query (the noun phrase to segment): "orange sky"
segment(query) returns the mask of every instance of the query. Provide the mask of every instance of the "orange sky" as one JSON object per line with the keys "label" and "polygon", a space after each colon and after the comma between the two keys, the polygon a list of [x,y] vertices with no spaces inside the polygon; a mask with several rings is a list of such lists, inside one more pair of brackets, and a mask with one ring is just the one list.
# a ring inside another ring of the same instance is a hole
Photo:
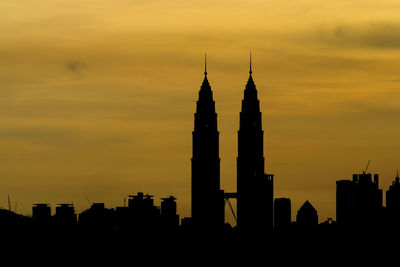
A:
{"label": "orange sky", "polygon": [[203,55],[208,52],[208,72],[216,103],[220,135],[221,178],[224,190],[234,191],[236,187],[237,132],[241,100],[248,75],[248,52],[253,52],[253,74],[261,102],[267,172],[275,174],[275,196],[291,197],[294,212],[307,198],[317,208],[321,221],[335,216],[335,180],[350,179],[352,174],[360,172],[371,159],[370,171],[381,174],[381,188],[387,189],[400,165],[398,154],[400,150],[400,16],[400,3],[396,0],[270,0],[226,0],[202,1],[70,0],[1,0],[0,8],[0,206],[7,207],[7,194],[18,203],[18,212],[30,215],[32,203],[45,202],[54,204],[73,201],[78,212],[89,207],[85,195],[93,202],[105,202],[107,207],[122,205],[124,196],[142,191],[154,194],[157,198],[172,194],[178,197],[179,212],[183,217],[190,214],[190,177],[191,135],[197,95],[203,76]]}

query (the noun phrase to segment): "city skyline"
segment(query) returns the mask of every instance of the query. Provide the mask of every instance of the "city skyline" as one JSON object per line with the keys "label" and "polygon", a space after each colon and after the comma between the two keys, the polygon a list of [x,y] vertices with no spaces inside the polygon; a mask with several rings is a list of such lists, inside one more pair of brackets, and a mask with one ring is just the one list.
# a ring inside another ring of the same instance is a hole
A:
{"label": "city skyline", "polygon": [[89,207],[86,197],[92,202],[105,202],[107,207],[121,206],[123,197],[139,191],[150,192],[160,197],[175,195],[178,199],[179,214],[183,217],[190,215],[190,165],[194,107],[203,71],[203,53],[208,52],[208,73],[216,104],[220,136],[221,188],[228,192],[235,192],[236,185],[237,132],[239,128],[240,101],[248,76],[248,51],[253,51],[253,67],[263,114],[264,146],[267,173],[275,173],[275,197],[289,197],[292,201],[292,218],[305,201],[309,200],[318,211],[320,220],[335,216],[335,184],[337,180],[350,179],[353,173],[360,173],[371,159],[370,172],[380,174],[380,188],[386,190],[392,182],[400,165],[397,154],[400,149],[399,98],[399,5],[393,1],[340,1],[329,3],[317,0],[260,2],[254,1],[214,1],[182,3],[175,1],[139,3],[120,0],[113,4],[99,0],[95,8],[89,1],[74,3],[41,0],[34,4],[27,1],[3,1],[0,5],[0,56],[0,206],[7,207],[7,196],[11,195],[12,207],[18,201],[18,213],[31,214],[31,203],[63,203],[73,201],[79,212]]}
{"label": "city skyline", "polygon": [[[220,158],[218,157],[219,145],[218,138],[219,140],[219,135],[217,123],[217,115],[215,112],[215,102],[212,97],[213,93],[211,90],[211,87],[207,78],[208,73],[207,70],[207,54],[205,54],[204,69],[204,79],[200,88],[199,95],[199,102],[198,100],[195,116],[195,125],[194,129],[193,136],[195,136],[195,132],[205,126],[207,128],[210,126],[206,124],[211,124],[210,129],[216,131],[216,136],[217,140],[215,142],[212,137],[210,140],[206,139],[202,140],[197,146],[194,138],[193,141],[193,148],[198,147],[197,149],[206,146],[209,142],[211,145],[211,151],[216,151],[216,162],[218,162],[218,166],[217,169],[213,168],[209,169],[210,174],[202,174],[203,176],[208,177],[214,177],[213,170],[217,171],[216,178],[218,181],[218,185],[216,189],[215,193],[217,193],[216,197],[211,198],[212,201],[208,204],[205,205],[205,201],[199,201],[200,206],[204,206],[200,209],[204,209],[203,214],[204,217],[209,217],[209,209],[216,203],[212,203],[212,202],[221,198],[219,201],[222,201],[224,192],[224,188],[221,188],[219,184],[220,183],[219,172],[219,166]],[[261,104],[259,102],[257,98],[257,92],[252,76],[252,59],[250,51],[249,66],[249,72],[250,76],[245,87],[244,94],[245,95],[244,99],[245,103],[249,101],[248,99],[253,99],[250,101],[256,101],[256,103],[251,102],[246,104],[242,104],[242,110],[244,106],[248,109],[253,110],[254,107],[256,111],[260,109]],[[224,206],[225,211],[223,212],[224,216],[224,221],[231,224],[233,226],[237,225],[236,219],[237,215],[237,208],[233,208],[233,210],[227,210],[228,208],[227,203],[225,203]],[[256,123],[253,125],[257,125],[257,121],[262,121],[262,115],[260,114],[258,115],[252,115],[247,119],[247,115],[243,118],[246,118],[244,125]],[[10,199],[10,195],[7,195],[8,206],[8,210],[13,211],[17,213],[17,202],[12,203]],[[105,203],[101,202],[91,202],[88,198],[86,194],[84,197],[87,202],[88,202],[90,207],[92,208],[97,205],[101,204],[105,208]],[[292,208],[292,217],[297,213],[306,205],[311,205],[307,198],[304,203],[300,206],[298,210]],[[320,223],[331,220],[333,219],[337,219],[336,216],[332,216],[323,218],[317,215],[317,222]],[[369,160],[366,167],[362,170],[360,175],[372,175],[368,171],[370,166],[371,160]],[[201,169],[208,169],[210,164],[214,166],[213,160],[210,161],[206,160],[200,168]],[[70,205],[74,207],[73,201],[69,202],[55,204],[55,206],[60,207]],[[262,126],[260,125],[256,127],[257,131],[261,130],[260,141],[261,139],[261,147],[263,147],[263,135]],[[396,175],[394,181],[392,180],[391,184],[389,184],[389,190],[394,182],[398,183],[399,178],[398,169],[396,169]],[[160,197],[159,199],[162,200],[170,198],[177,199],[171,194],[164,194],[164,197]],[[255,152],[258,155],[257,149],[258,151],[259,143],[255,142],[254,147],[255,150],[250,152],[248,156]],[[387,206],[383,203],[387,201],[387,195],[385,199],[381,191],[381,199],[380,205]],[[286,199],[284,195],[276,197],[272,192],[272,196],[271,200],[279,199]],[[201,191],[198,193],[200,198],[204,198],[200,194],[204,196],[201,192],[208,188],[208,186],[204,187],[200,186]],[[199,225],[203,225],[202,227],[206,227],[204,225],[207,225],[207,219],[200,220]],[[126,207],[126,201],[127,197],[132,197],[132,195],[128,195],[124,197],[124,202],[122,207]],[[210,111],[213,116],[209,119],[206,117],[209,111],[206,110],[210,108]],[[41,205],[49,205],[51,208],[51,204],[42,202],[44,203],[33,204],[34,206]],[[270,220],[272,226],[272,213],[273,213],[272,209],[266,208],[271,214]],[[236,194],[237,188],[234,193],[226,193],[229,195],[234,194],[233,200],[237,198]],[[339,179],[336,184],[342,181],[346,182],[350,180],[345,178],[343,179]],[[160,204],[161,205],[157,206],[157,202],[153,203],[159,208],[162,206],[162,202],[160,200]],[[212,195],[212,190],[206,194],[204,194],[208,196]],[[271,185],[272,191],[274,191],[273,182],[271,180]],[[380,190],[385,192],[385,188],[376,187]],[[338,195],[336,195],[336,203],[335,210],[337,207]],[[262,205],[256,209],[252,211],[254,213],[257,209],[261,208],[262,209],[264,205]],[[265,166],[264,157],[262,157],[262,165]],[[264,174],[266,180],[271,174]],[[193,191],[193,179],[191,181],[192,193]],[[202,103],[200,100],[205,101],[200,107],[198,103]],[[297,200],[287,198],[291,202]],[[248,96],[254,94],[252,90],[254,90],[255,94],[253,97]],[[193,192],[192,197],[191,205],[193,205]],[[203,111],[207,112],[201,116],[201,112],[205,112]],[[176,210],[179,217],[180,215],[177,208]],[[24,215],[30,216],[33,214],[25,214]],[[253,104],[257,106],[250,108]],[[353,174],[353,181],[355,176],[357,174]],[[81,211],[86,211],[90,209],[84,209]],[[227,217],[228,213],[232,218]],[[207,103],[207,101],[211,101],[211,104]],[[210,155],[205,155],[207,159]],[[378,174],[374,174],[374,177],[379,175]],[[193,158],[195,154],[193,149]],[[263,152],[260,152],[260,155],[263,155]],[[200,175],[199,179],[200,178],[205,178]],[[137,194],[143,194],[141,191]],[[213,229],[207,227],[204,229]],[[247,146],[242,148],[248,149]],[[51,212],[54,216],[56,213]],[[240,128],[238,132],[240,136]],[[181,218],[189,218],[183,216]],[[296,220],[292,220],[292,222],[296,222]],[[274,175],[272,175],[272,180],[273,180]],[[267,194],[263,197],[269,196]],[[199,112],[200,110],[200,114],[196,114]],[[213,149],[212,146],[216,146]],[[214,155],[214,152],[210,153]],[[258,203],[261,201],[255,201]],[[193,212],[193,208],[190,210]],[[338,211],[336,209],[336,215]],[[211,134],[213,137],[214,133]],[[263,192],[263,194],[266,193],[268,192]],[[238,144],[240,143],[240,138]],[[262,169],[262,174],[264,171]],[[258,187],[261,188],[259,184]],[[228,197],[231,199],[233,197]],[[7,208],[1,207],[3,209]],[[338,194],[338,191],[335,192]],[[232,219],[235,217],[235,220]],[[203,119],[196,119],[201,118]],[[193,172],[193,166],[192,169]],[[264,169],[264,167],[261,168]],[[15,206],[12,205],[15,204]]]}

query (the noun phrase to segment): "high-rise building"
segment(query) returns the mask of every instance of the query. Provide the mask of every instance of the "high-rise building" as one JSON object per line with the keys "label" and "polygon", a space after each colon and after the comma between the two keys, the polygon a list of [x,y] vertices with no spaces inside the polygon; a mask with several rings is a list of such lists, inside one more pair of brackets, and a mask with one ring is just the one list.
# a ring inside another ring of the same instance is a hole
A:
{"label": "high-rise building", "polygon": [[372,174],[363,172],[362,174],[353,174],[353,180],[341,180],[336,182],[337,186],[336,198],[337,208],[336,206],[337,222],[339,227],[344,227],[352,229],[373,229],[370,227],[375,227],[382,222],[383,216],[382,193],[382,189],[379,189],[379,174],[374,174],[372,180]]}
{"label": "high-rise building", "polygon": [[309,201],[307,200],[301,207],[297,212],[296,221],[297,226],[301,229],[310,229],[314,228],[318,226],[318,215],[317,211]]}
{"label": "high-rise building", "polygon": [[204,79],[199,92],[199,98],[197,102],[196,112],[194,116],[193,147],[191,163],[192,163],[192,175],[191,179],[192,197],[191,205],[192,223],[195,230],[202,230],[210,231],[221,229],[224,223],[224,194],[220,187],[220,169],[219,146],[219,133],[217,127],[217,115],[215,111],[215,103],[213,99],[213,94],[207,76],[207,70],[205,67]]}
{"label": "high-rise building", "polygon": [[88,228],[97,229],[101,228],[106,229],[110,229],[113,225],[114,227],[114,222],[115,214],[113,209],[109,209],[105,208],[105,204],[103,203],[92,203],[91,207],[88,209],[84,211],[79,214],[79,223],[80,225]]}
{"label": "high-rise building", "polygon": [[356,185],[353,181],[349,180],[341,180],[336,182],[336,219],[341,227],[345,227],[350,229],[356,227]]}
{"label": "high-rise building", "polygon": [[128,196],[128,210],[130,214],[135,221],[138,225],[147,226],[151,224],[155,225],[157,220],[159,219],[160,213],[160,209],[154,205],[154,200],[152,195],[146,194],[139,191],[137,195],[132,195]]}
{"label": "high-rise building", "polygon": [[273,222],[273,175],[264,173],[263,137],[262,122],[262,115],[260,111],[260,104],[257,95],[256,87],[252,77],[251,58],[250,59],[250,75],[244,91],[244,98],[242,101],[242,108],[240,114],[240,124],[238,134],[237,180],[237,216],[238,228],[240,232],[253,232],[268,231],[272,230]]}
{"label": "high-rise building", "polygon": [[51,219],[51,208],[49,204],[41,203],[39,204],[34,204],[32,208],[32,217],[35,223],[44,224],[50,223]]}
{"label": "high-rise building", "polygon": [[274,201],[274,228],[279,231],[289,230],[291,223],[291,202],[289,198],[276,198]]}
{"label": "high-rise building", "polygon": [[165,228],[170,229],[175,229],[178,227],[179,223],[179,216],[177,213],[177,207],[176,198],[172,196],[167,197],[169,198],[162,198],[161,207],[161,216],[162,224]]}
{"label": "high-rise building", "polygon": [[55,222],[60,225],[72,225],[76,223],[77,221],[77,216],[75,212],[73,204],[58,204],[56,208],[56,212],[54,216],[55,218]]}
{"label": "high-rise building", "polygon": [[154,200],[152,195],[146,194],[139,192],[135,195],[129,195],[127,201],[128,199],[128,205],[126,208],[126,201],[124,200],[124,207],[117,207],[114,212],[115,216],[115,223],[119,228],[128,230],[133,231],[138,235],[143,235],[153,233],[159,228],[160,222],[160,208],[154,205]]}
{"label": "high-rise building", "polygon": [[390,186],[388,191],[386,191],[386,206],[388,214],[388,220],[389,218],[391,224],[396,226],[397,228],[400,222],[400,179],[398,173],[395,179],[392,184]]}

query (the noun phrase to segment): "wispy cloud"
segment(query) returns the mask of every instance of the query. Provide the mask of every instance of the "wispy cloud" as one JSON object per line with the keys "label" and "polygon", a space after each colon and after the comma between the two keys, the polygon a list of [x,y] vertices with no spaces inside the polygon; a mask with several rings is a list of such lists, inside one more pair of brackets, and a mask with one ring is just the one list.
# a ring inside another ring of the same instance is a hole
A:
{"label": "wispy cloud", "polygon": [[72,60],[74,61],[69,61],[66,65],[67,69],[74,74],[78,75],[82,75],[82,71],[86,68],[86,64],[78,60]]}
{"label": "wispy cloud", "polygon": [[373,22],[375,23],[357,24],[345,24],[339,25],[329,28],[319,28],[317,35],[318,39],[323,42],[332,45],[341,47],[345,46],[350,47],[384,49],[400,49],[400,23],[394,22]]}

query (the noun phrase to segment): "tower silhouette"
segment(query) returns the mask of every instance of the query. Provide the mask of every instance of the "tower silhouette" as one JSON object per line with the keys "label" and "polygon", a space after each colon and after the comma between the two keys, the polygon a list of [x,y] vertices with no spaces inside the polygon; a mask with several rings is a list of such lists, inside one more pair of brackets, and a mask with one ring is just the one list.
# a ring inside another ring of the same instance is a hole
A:
{"label": "tower silhouette", "polygon": [[220,229],[224,223],[224,194],[220,187],[220,169],[219,146],[219,133],[217,127],[217,115],[215,111],[215,103],[213,99],[213,93],[207,78],[207,62],[205,59],[205,66],[204,79],[199,92],[199,98],[197,102],[196,112],[194,116],[193,146],[192,157],[192,198],[191,207],[193,227],[196,230],[214,231]]}
{"label": "tower silhouette", "polygon": [[340,180],[336,182],[337,187],[336,192],[336,212],[337,222],[340,227],[355,230],[366,230],[377,229],[382,220],[383,207],[382,202],[383,193],[382,189],[379,189],[379,175],[364,172],[360,174],[353,174],[353,180]]}
{"label": "tower silhouette", "polygon": [[288,231],[291,225],[291,202],[289,198],[276,198],[274,201],[274,228],[278,231]]}
{"label": "tower silhouette", "polygon": [[272,230],[273,218],[273,175],[268,175],[264,173],[264,165],[265,159],[263,153],[263,141],[262,118],[256,87],[254,83],[252,75],[251,54],[250,55],[250,75],[244,91],[244,98],[242,101],[242,109],[240,113],[240,124],[238,134],[237,180],[237,211],[238,227],[239,231],[243,233],[266,231]]}
{"label": "tower silhouette", "polygon": [[392,226],[398,226],[400,222],[400,179],[398,171],[395,179],[389,187],[389,190],[386,191],[386,206],[388,214],[391,224],[392,228],[395,228]]}
{"label": "tower silhouette", "polygon": [[301,230],[310,229],[317,227],[318,223],[318,215],[317,211],[309,201],[307,200],[300,208],[297,213],[296,220],[297,225]]}

